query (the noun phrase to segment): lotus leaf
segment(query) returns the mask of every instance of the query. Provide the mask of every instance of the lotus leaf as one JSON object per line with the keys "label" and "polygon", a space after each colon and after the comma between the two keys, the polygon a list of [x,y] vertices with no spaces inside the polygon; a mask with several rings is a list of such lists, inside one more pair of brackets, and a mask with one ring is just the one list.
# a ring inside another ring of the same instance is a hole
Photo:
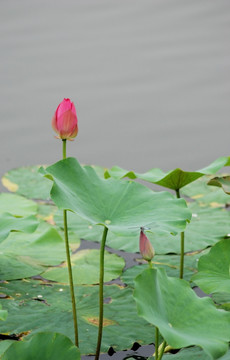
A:
{"label": "lotus leaf", "polygon": [[217,359],[228,351],[228,344],[230,337],[230,313],[216,309],[212,300],[208,297],[202,298],[198,298],[187,282],[181,279],[167,277],[164,269],[147,269],[136,278],[135,283],[134,297],[136,301],[139,315],[151,323],[158,327],[161,334],[170,346],[174,348],[179,348],[194,345],[198,345],[213,359]]}
{"label": "lotus leaf", "polygon": [[[74,340],[69,286],[51,283],[45,283],[28,279],[25,281],[15,281],[0,284],[0,292],[4,293],[10,297],[2,301],[4,309],[8,310],[8,317],[6,321],[0,323],[0,333],[20,333],[24,331],[32,331],[28,337],[35,333],[43,331],[52,331],[61,333],[69,337]],[[136,305],[132,296],[132,290],[115,285],[106,285],[104,288],[104,326],[102,342],[102,352],[108,351],[109,347],[113,346],[115,350],[122,350],[126,348],[131,348],[132,344],[137,340],[141,344],[149,344],[154,339],[154,327],[143,319],[137,316]],[[75,293],[77,297],[78,318],[80,333],[79,332],[80,340],[79,346],[82,354],[91,354],[95,352],[98,327],[98,286],[76,286]]]}
{"label": "lotus leaf", "polygon": [[160,169],[154,168],[142,174],[126,170],[116,166],[111,169],[105,172],[105,177],[108,178],[108,177],[121,178],[128,177],[132,179],[136,179],[136,178],[152,183],[174,190],[178,190],[206,174],[213,174],[225,166],[229,166],[230,162],[230,157],[220,157],[208,166],[197,171],[193,172],[184,171],[178,168],[173,170],[166,173]]}
{"label": "lotus leaf", "polygon": [[80,360],[80,354],[79,349],[75,346],[73,344],[69,338],[61,334],[57,333],[45,332],[36,334],[27,341],[19,341],[12,343],[4,353],[1,360],[13,360],[17,359],[30,360],[58,360]]}
{"label": "lotus leaf", "polygon": [[230,276],[229,272],[230,264],[230,239],[228,238],[220,241],[215,245],[211,248],[209,253],[201,257],[198,264],[198,273],[193,276],[193,280],[204,292],[208,293],[212,293],[221,292],[230,294]]}

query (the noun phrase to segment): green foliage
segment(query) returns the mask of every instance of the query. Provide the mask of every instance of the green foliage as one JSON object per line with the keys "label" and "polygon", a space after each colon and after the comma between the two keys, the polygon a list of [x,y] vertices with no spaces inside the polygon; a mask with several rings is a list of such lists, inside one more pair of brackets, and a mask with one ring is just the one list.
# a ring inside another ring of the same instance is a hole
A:
{"label": "green foliage", "polygon": [[1,321],[5,321],[7,317],[8,314],[6,310],[2,310],[2,306],[0,304],[0,319]]}
{"label": "green foliage", "polygon": [[1,214],[0,215],[0,247],[2,242],[2,241],[8,237],[10,233],[11,232],[15,231],[20,232],[18,231],[32,233],[37,228],[38,224],[38,222],[36,218],[32,215],[33,216],[23,217],[15,217],[15,216],[8,213],[3,213]]}
{"label": "green foliage", "polygon": [[68,158],[57,163],[43,170],[44,174],[53,180],[53,186],[51,192],[51,196],[56,205],[61,209],[68,209],[76,212],[79,216],[88,221],[93,225],[102,225],[106,227],[115,234],[123,235],[138,234],[140,227],[145,226],[150,227],[156,231],[160,231],[176,233],[180,231],[184,230],[187,221],[191,219],[191,213],[187,208],[184,199],[176,199],[170,194],[166,192],[155,193],[142,185],[137,183],[125,181],[118,181],[113,179],[105,180],[99,177],[96,173],[93,168],[89,167],[82,168],[75,158]]}
{"label": "green foliage", "polygon": [[192,183],[184,187],[181,191],[182,194],[186,196],[191,198],[200,204],[204,206],[219,207],[229,203],[230,201],[229,195],[223,192],[223,190],[218,187],[214,186],[208,186],[208,182],[210,181],[211,177],[212,176],[205,176],[201,178],[200,178]]}
{"label": "green foliage", "polygon": [[226,194],[230,195],[230,176],[224,176],[222,177],[216,177],[212,179],[208,182],[208,186],[209,185],[220,187],[223,189]]}
{"label": "green foliage", "polygon": [[[61,333],[69,337],[72,341],[74,340],[69,287],[61,284],[50,283],[39,281],[35,281],[27,279],[26,281],[14,281],[0,284],[0,292],[8,295],[8,299],[2,300],[4,309],[8,310],[8,320],[0,323],[0,333],[18,333],[31,331],[31,335],[43,331],[51,331]],[[122,350],[126,348],[130,348],[134,342],[138,340],[142,344],[147,344],[151,343],[154,336],[154,327],[143,319],[137,316],[136,305],[132,296],[132,289],[120,287],[116,285],[108,285],[104,287],[104,326],[102,344],[102,352],[108,351],[109,347],[113,346],[115,350]],[[77,299],[78,318],[79,322],[80,349],[82,354],[92,354],[95,352],[98,327],[98,286],[76,286],[75,291]]]}
{"label": "green foliage", "polygon": [[217,359],[226,353],[228,348],[228,343],[230,339],[230,313],[222,311],[216,309],[214,304],[210,298],[198,298],[186,281],[180,279],[167,277],[164,269],[148,269],[141,273],[135,280],[135,286],[134,297],[136,301],[139,315],[154,325],[158,327],[161,334],[170,346],[174,348],[179,348],[194,345],[200,345],[208,355],[213,359]]}
{"label": "green foliage", "polygon": [[[44,271],[46,266],[53,265],[58,265],[60,262],[65,260],[65,254],[64,241],[58,232],[50,225],[44,222],[40,222],[36,230],[32,234],[27,234],[20,232],[12,232],[5,240],[0,243],[0,272],[2,280],[10,280],[33,276],[39,274]],[[23,227],[23,220],[19,219],[22,223]]]}
{"label": "green foliage", "polygon": [[[203,350],[197,347],[192,347],[190,348],[186,348],[181,350],[177,353],[173,355],[174,354],[166,354],[161,358],[164,360],[208,360],[211,358],[206,354],[205,354]],[[230,349],[225,355],[220,357],[219,360],[229,360],[230,356]],[[154,357],[152,357],[148,359],[154,360]]]}
{"label": "green foliage", "polygon": [[[179,277],[180,263],[180,256],[173,254],[166,255],[157,255],[153,257],[152,263],[155,268],[164,268],[168,276],[175,277]],[[185,255],[184,260],[185,265],[184,270],[184,280],[190,281],[191,278],[197,270],[198,261],[200,257],[205,251],[200,253],[196,252]],[[122,281],[129,286],[134,287],[134,279],[146,269],[150,266],[147,264],[139,264],[139,265],[131,267],[124,271],[121,277]]]}
{"label": "green foliage", "polygon": [[[97,284],[99,280],[99,257],[100,253],[99,250],[82,250],[78,252],[71,257],[72,268],[74,284]],[[104,281],[107,282],[117,278],[121,275],[123,267],[125,266],[125,262],[123,258],[116,255],[105,252],[105,274]],[[44,278],[62,283],[68,284],[69,280],[68,277],[67,266],[66,262],[59,267],[50,268],[41,274]]]}
{"label": "green foliage", "polygon": [[36,199],[41,199],[45,200],[50,199],[50,193],[51,185],[49,181],[41,176],[38,171],[41,166],[31,166],[29,167],[23,167],[11,170],[4,175],[2,179],[3,185],[10,191],[15,192],[18,194],[23,195],[29,198]]}
{"label": "green foliage", "polygon": [[198,273],[193,276],[193,280],[203,291],[207,293],[222,292],[230,294],[230,278],[229,274],[230,262],[230,239],[228,238],[220,241],[214,246],[211,248],[209,253],[201,257],[198,264]]}
{"label": "green foliage", "polygon": [[37,204],[33,201],[25,198],[25,197],[14,194],[6,193],[1,193],[0,196],[0,214],[3,213],[9,213],[15,216],[20,217],[24,217],[36,214],[37,210]]}
{"label": "green foliage", "polygon": [[[111,345],[117,350],[128,348],[136,341],[142,344],[153,343],[156,324],[169,344],[176,348],[193,345],[202,346],[183,349],[174,355],[168,354],[162,358],[183,359],[228,359],[229,353],[224,354],[228,347],[230,325],[230,291],[229,282],[230,252],[228,235],[230,231],[230,213],[222,206],[230,202],[228,192],[229,178],[215,178],[212,182],[215,186],[208,186],[209,176],[230,163],[229,157],[223,157],[197,172],[188,172],[178,169],[165,173],[159,169],[153,169],[143,174],[129,172],[117,167],[106,171],[105,176],[114,178],[104,179],[104,169],[93,166],[81,166],[76,159],[69,158],[42,170],[46,177],[38,173],[38,166],[16,169],[4,174],[3,185],[17,194],[0,194],[0,280],[10,280],[10,283],[0,283],[3,309],[0,310],[0,332],[11,333],[31,332],[22,342],[0,341],[0,356],[2,360],[49,358],[62,359],[62,349],[65,359],[80,358],[79,352],[70,339],[74,341],[70,299],[63,236],[62,209],[68,209],[69,238],[72,251],[71,258],[75,280],[80,333],[80,347],[83,354],[95,353],[98,325],[98,282],[99,261],[98,250],[78,250],[81,238],[92,241],[101,241],[104,226],[109,229],[106,244],[111,248],[133,252],[139,252],[139,227],[144,226],[151,227],[146,233],[157,253],[153,260],[155,270],[146,270],[146,263],[122,271],[125,261],[119,256],[106,252],[105,259],[105,282],[119,277],[128,286],[104,285],[104,305],[105,309],[102,351],[107,351]],[[186,282],[178,279],[179,267],[180,233],[186,230],[185,250],[194,252],[185,255],[185,279],[194,281],[207,293],[213,293],[213,298],[221,310],[217,310],[210,299],[198,299]],[[123,177],[137,178],[175,190],[183,188],[181,193],[196,200],[187,207],[184,199],[178,199],[166,192],[154,192],[140,184],[129,180],[119,180]],[[28,278],[39,274],[50,281],[35,281]],[[132,295],[136,276],[135,298],[141,318],[137,316],[136,306]],[[51,187],[51,197],[59,209],[48,200]],[[24,197],[39,199],[35,202]],[[208,254],[206,248],[213,246]],[[25,278],[21,281],[11,281]]]}
{"label": "green foliage", "polygon": [[4,360],[13,360],[17,359],[30,360],[58,360],[80,360],[80,353],[78,348],[74,346],[69,338],[61,334],[57,333],[45,332],[40,333],[36,334],[27,341],[19,341],[12,343],[4,353],[1,359]]}
{"label": "green foliage", "polygon": [[[201,207],[196,202],[188,204],[189,208],[192,213],[192,217],[190,222],[186,227],[186,231],[185,252],[194,251],[205,248],[212,245],[230,233],[230,212],[222,208]],[[147,234],[157,254],[180,253],[180,235],[173,235],[159,229],[151,228],[152,233],[148,231]],[[69,212],[68,215],[68,225],[70,230],[75,232],[80,237],[92,241],[100,241],[102,234],[102,228],[86,220],[80,218],[77,214]],[[139,232],[130,229],[130,233],[124,235],[122,234],[117,235],[110,231],[107,238],[106,244],[111,248],[124,250],[128,252],[139,252]],[[60,211],[55,214],[54,220],[57,226],[63,227],[62,213]]]}
{"label": "green foliage", "polygon": [[195,172],[190,172],[184,171],[178,168],[173,170],[166,173],[160,169],[154,168],[142,174],[128,171],[116,166],[109,170],[105,171],[105,178],[113,177],[117,179],[127,177],[131,179],[136,179],[136,178],[152,183],[174,190],[178,190],[190,183],[203,176],[209,174],[214,174],[223,167],[229,165],[230,161],[230,157],[220,157],[208,166]]}

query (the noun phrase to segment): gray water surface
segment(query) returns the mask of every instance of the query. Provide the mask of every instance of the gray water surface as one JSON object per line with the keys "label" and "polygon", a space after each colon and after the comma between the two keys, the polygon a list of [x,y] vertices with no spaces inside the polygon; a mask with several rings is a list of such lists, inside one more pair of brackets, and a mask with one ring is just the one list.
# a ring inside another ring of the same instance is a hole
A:
{"label": "gray water surface", "polygon": [[1,160],[0,175],[14,167],[36,164],[50,164],[61,158],[61,141],[54,138],[51,121],[55,109],[64,97],[69,97],[76,105],[79,123],[79,134],[74,142],[68,142],[68,155],[77,157],[80,162],[108,167],[115,165],[141,172],[156,167],[168,170],[178,167],[188,170],[197,170],[223,155],[229,155],[230,73],[229,69],[230,57],[229,35],[230,31],[230,0],[62,0],[19,0],[0,0],[0,75],[1,81],[0,94],[1,140],[0,144]]}

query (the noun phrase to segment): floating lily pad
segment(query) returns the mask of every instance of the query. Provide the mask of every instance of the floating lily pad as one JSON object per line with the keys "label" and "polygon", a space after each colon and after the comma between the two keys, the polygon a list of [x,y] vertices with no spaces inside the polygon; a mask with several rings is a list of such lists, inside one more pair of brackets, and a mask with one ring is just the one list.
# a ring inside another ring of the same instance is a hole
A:
{"label": "floating lily pad", "polygon": [[[206,354],[205,354],[203,350],[197,347],[189,347],[191,348],[186,348],[179,351],[178,353],[174,354],[167,354],[163,355],[162,359],[165,360],[186,360],[184,359],[191,360],[210,360],[210,357]],[[225,355],[220,357],[219,360],[229,360],[230,356],[230,352],[228,349],[228,351]],[[154,357],[150,357],[149,360],[154,360]]]}
{"label": "floating lily pad", "polygon": [[116,166],[109,170],[105,171],[105,177],[108,178],[108,177],[121,178],[128,177],[132,179],[136,179],[136,178],[152,183],[174,190],[178,190],[206,174],[214,174],[223,167],[230,165],[230,157],[220,157],[208,166],[195,172],[184,171],[178,168],[168,172],[164,172],[158,168],[154,168],[142,174],[140,173],[135,173],[132,171],[128,171]]}
{"label": "floating lily pad", "polygon": [[0,213],[9,213],[15,216],[27,216],[36,214],[37,210],[37,205],[34,201],[26,199],[25,197],[14,194],[6,193],[1,193],[0,196]]}
{"label": "floating lily pad", "polygon": [[228,195],[223,192],[223,190],[217,187],[213,186],[208,186],[208,182],[210,181],[211,177],[212,176],[205,176],[201,178],[186,186],[181,190],[182,194],[191,198],[204,205],[209,205],[213,207],[223,206],[224,205],[230,203],[230,199]]}
{"label": "floating lily pad", "polygon": [[10,232],[15,231],[20,232],[18,231],[24,232],[31,233],[35,231],[38,225],[38,221],[37,220],[34,216],[22,217],[16,217],[8,213],[4,213],[0,214],[0,243],[9,236]]}
{"label": "floating lily pad", "polygon": [[4,175],[2,179],[2,183],[9,191],[14,192],[18,194],[23,195],[29,198],[36,199],[41,199],[45,200],[50,198],[50,194],[51,184],[46,178],[42,177],[38,170],[41,166],[30,166],[28,167],[23,167],[11,170]]}
{"label": "floating lily pad", "polygon": [[80,360],[80,352],[78,348],[73,344],[69,338],[59,333],[44,332],[36,334],[27,341],[19,341],[13,343],[4,353],[1,360],[13,360],[18,359],[29,360],[33,359],[34,360],[67,360]]}
{"label": "floating lily pad", "polygon": [[[180,271],[180,255],[156,255],[153,259],[152,263],[154,268],[163,267],[166,271],[167,275],[173,277],[179,277]],[[196,271],[197,269],[198,261],[203,252],[201,253],[197,253],[189,254],[185,255],[184,260],[184,279],[189,281]],[[140,264],[129,268],[122,274],[121,279],[124,283],[134,288],[134,280],[141,272],[150,266],[147,264]]]}
{"label": "floating lily pad", "polygon": [[[95,284],[99,283],[99,268],[100,250],[88,250],[82,250],[78,252],[71,257],[72,268],[74,284]],[[123,258],[116,255],[105,252],[105,268],[104,281],[107,282],[117,278],[120,276],[125,265],[125,262]],[[67,268],[67,263],[65,262],[60,267],[50,268],[41,275],[46,279],[68,284],[69,280]]]}
{"label": "floating lily pad", "polygon": [[[192,203],[188,205],[192,213],[192,218],[191,222],[187,226],[185,232],[185,252],[194,251],[204,249],[215,244],[217,242],[222,239],[228,234],[230,233],[230,215],[229,211],[221,208],[217,208],[201,207],[196,203]],[[171,252],[180,253],[180,235],[174,236],[168,235],[168,234],[159,236],[155,235],[155,237],[149,233],[148,236],[158,254],[163,253]]]}
{"label": "floating lily pad", "polygon": [[[57,231],[47,223],[41,222],[36,231],[30,234],[12,232],[0,245],[0,272],[2,280],[9,280],[22,278],[37,275],[44,271],[44,266],[57,265],[66,258],[64,240]],[[78,242],[74,247],[80,246]]]}
{"label": "floating lily pad", "polygon": [[212,179],[208,182],[208,185],[216,186],[222,188],[224,192],[228,195],[230,195],[230,176],[224,176],[222,177],[216,177]]}
{"label": "floating lily pad", "polygon": [[230,293],[228,292],[219,292],[217,293],[213,293],[212,296],[213,301],[216,303],[218,308],[222,308],[227,311],[230,311]]}
{"label": "floating lily pad", "polygon": [[[58,210],[57,207],[51,204],[48,204],[40,202],[38,204],[37,217],[40,219],[44,220],[52,225],[55,225],[54,218],[54,216]],[[61,215],[63,219],[63,211],[61,214]]]}
{"label": "floating lily pad", "polygon": [[230,313],[216,309],[214,304],[210,298],[198,298],[186,281],[180,279],[167,277],[164,269],[148,269],[143,272],[136,278],[135,285],[134,297],[136,301],[139,315],[151,323],[158,327],[161,334],[170,346],[174,348],[179,348],[194,345],[198,345],[213,359],[217,359],[228,351],[228,344],[230,337]]}
{"label": "floating lily pad", "polygon": [[[31,331],[30,336],[35,333],[43,331],[52,331],[61,333],[69,337],[74,341],[74,336],[71,307],[70,291],[68,286],[55,284],[45,284],[38,281],[26,280],[28,281],[12,281],[6,284],[0,284],[0,291],[11,297],[2,301],[4,308],[8,310],[8,317],[6,321],[0,323],[0,333],[19,333],[23,331]],[[136,340],[141,344],[147,344],[151,343],[154,337],[154,327],[143,319],[139,318],[136,311],[136,305],[132,296],[132,290],[127,288],[122,288],[116,285],[104,286],[104,326],[102,342],[102,352],[108,351],[109,347],[113,346],[115,350],[120,350],[131,347]],[[95,353],[97,339],[98,325],[98,286],[76,286],[75,293],[77,298],[78,320],[80,332],[79,333],[79,347],[82,354],[91,354]]]}
{"label": "floating lily pad", "polygon": [[230,293],[230,276],[229,272],[230,264],[230,238],[219,241],[215,246],[214,245],[211,249],[209,253],[201,257],[198,264],[198,273],[193,276],[193,280],[204,292],[208,293],[219,292]]}
{"label": "floating lily pad", "polygon": [[156,230],[175,233],[184,229],[186,225],[186,221],[191,218],[191,213],[187,208],[183,199],[176,199],[170,194],[166,192],[155,193],[146,187],[140,184],[132,182],[113,180],[115,179],[104,180],[97,175],[93,168],[89,167],[82,168],[75,158],[68,158],[57,163],[42,171],[54,181],[51,193],[51,197],[58,207],[62,209],[69,209],[75,212],[81,217],[94,225],[98,224],[106,227],[114,233],[121,235],[123,234],[130,235],[133,228],[133,234],[138,234],[141,226],[148,226]]}

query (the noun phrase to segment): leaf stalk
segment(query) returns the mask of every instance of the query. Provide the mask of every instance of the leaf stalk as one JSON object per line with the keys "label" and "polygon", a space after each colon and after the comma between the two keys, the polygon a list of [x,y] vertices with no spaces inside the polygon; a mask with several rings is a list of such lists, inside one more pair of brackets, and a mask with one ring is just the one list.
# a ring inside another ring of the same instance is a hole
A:
{"label": "leaf stalk", "polygon": [[95,360],[98,360],[100,355],[101,342],[102,338],[103,326],[103,314],[104,310],[103,297],[104,274],[104,259],[105,245],[108,231],[108,227],[104,227],[104,229],[102,237],[100,252],[100,266],[99,285],[99,321],[98,336]]}

